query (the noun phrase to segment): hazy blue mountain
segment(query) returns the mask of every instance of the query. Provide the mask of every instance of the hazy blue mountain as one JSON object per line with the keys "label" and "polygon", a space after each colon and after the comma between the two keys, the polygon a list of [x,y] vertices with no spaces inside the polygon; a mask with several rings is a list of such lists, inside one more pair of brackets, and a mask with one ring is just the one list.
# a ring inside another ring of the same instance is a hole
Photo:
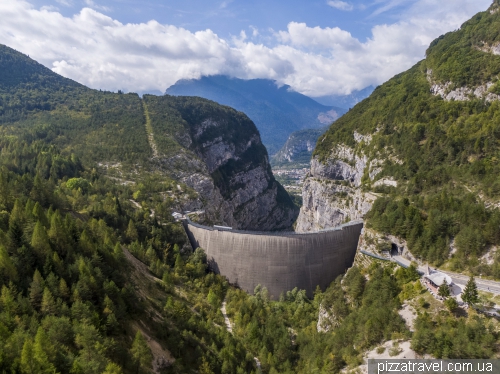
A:
{"label": "hazy blue mountain", "polygon": [[261,135],[262,140],[271,155],[277,152],[284,144],[292,132],[303,129],[320,128],[330,124],[347,111],[339,107],[323,105],[308,97],[294,91],[287,85],[278,87],[274,81],[265,79],[245,80],[219,75],[187,80],[181,80],[167,89],[166,94],[177,96],[198,96],[212,100],[224,105],[230,106],[248,115],[256,125]]}
{"label": "hazy blue mountain", "polygon": [[364,99],[371,95],[375,88],[375,87],[371,85],[361,90],[357,90],[348,95],[332,95],[317,97],[313,99],[323,105],[331,106],[335,106],[345,108],[351,108]]}

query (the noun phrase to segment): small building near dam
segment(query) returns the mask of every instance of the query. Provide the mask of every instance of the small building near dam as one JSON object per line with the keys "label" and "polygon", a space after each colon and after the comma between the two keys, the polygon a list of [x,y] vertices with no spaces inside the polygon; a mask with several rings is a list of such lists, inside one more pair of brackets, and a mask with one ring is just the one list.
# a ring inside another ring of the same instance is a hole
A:
{"label": "small building near dam", "polygon": [[185,219],[183,224],[193,249],[200,247],[205,250],[209,266],[211,270],[226,277],[233,284],[252,294],[257,284],[267,288],[272,299],[278,299],[281,293],[297,288],[305,290],[310,298],[318,285],[323,290],[339,275],[345,272],[353,263],[359,239],[363,225],[363,221],[354,221],[331,229],[307,233],[285,232],[259,232],[236,230],[228,228],[203,226]]}

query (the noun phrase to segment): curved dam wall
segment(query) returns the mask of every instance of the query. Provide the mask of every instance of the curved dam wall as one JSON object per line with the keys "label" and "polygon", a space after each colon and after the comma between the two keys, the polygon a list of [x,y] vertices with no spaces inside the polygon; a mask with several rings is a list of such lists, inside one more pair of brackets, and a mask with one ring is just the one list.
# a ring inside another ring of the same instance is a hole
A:
{"label": "curved dam wall", "polygon": [[308,296],[312,297],[317,285],[323,290],[339,275],[345,272],[353,263],[363,223],[359,220],[332,229],[311,233],[279,232],[256,232],[220,229],[197,224],[185,219],[183,223],[193,249],[200,247],[206,251],[209,266],[213,271],[227,277],[229,282],[252,294],[258,284],[268,289],[270,297],[277,300],[281,293],[291,290],[295,287],[306,290]]}

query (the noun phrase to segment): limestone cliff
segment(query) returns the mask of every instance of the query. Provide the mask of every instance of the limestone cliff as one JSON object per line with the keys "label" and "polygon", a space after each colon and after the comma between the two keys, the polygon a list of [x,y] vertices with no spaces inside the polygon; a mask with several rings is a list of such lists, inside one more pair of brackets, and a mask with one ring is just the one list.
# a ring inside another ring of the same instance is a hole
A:
{"label": "limestone cliff", "polygon": [[[146,96],[145,100],[151,114],[155,136],[172,136],[180,146],[174,154],[166,150],[160,156],[158,161],[160,168],[174,172],[175,176],[198,193],[198,198],[191,202],[190,208],[205,210],[204,222],[210,224],[219,224],[241,229],[269,231],[287,229],[291,227],[299,212],[284,189],[274,178],[268,160],[267,152],[261,141],[259,133],[252,121],[245,115],[232,109],[201,98],[164,96],[160,97]],[[174,124],[158,120],[158,115],[166,110],[170,112],[175,110],[178,115]]]}
{"label": "limestone cliff", "polygon": [[272,157],[271,161],[273,165],[282,166],[280,165],[301,164],[309,164],[311,156],[318,138],[326,131],[326,127],[322,129],[311,129],[295,131],[289,137],[281,149],[274,155]]}
{"label": "limestone cliff", "polygon": [[321,162],[317,156],[312,159],[310,172],[304,183],[302,192],[303,202],[296,226],[297,231],[304,232],[324,229],[337,226],[347,221],[363,218],[370,209],[378,195],[366,187],[369,183],[373,187],[397,184],[391,177],[380,178],[379,174],[381,170],[382,158],[368,158],[363,148],[371,142],[372,136],[364,136],[354,132],[353,137],[359,145],[356,149],[343,144],[338,144],[325,162]]}

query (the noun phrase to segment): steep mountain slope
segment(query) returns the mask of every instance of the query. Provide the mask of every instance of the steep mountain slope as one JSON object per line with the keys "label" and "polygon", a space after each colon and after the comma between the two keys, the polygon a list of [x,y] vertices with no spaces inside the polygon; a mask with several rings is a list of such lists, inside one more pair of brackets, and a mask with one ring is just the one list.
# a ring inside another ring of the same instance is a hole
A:
{"label": "steep mountain slope", "polygon": [[500,71],[500,56],[496,53],[500,38],[500,23],[499,4],[496,0],[489,10],[478,14],[460,28],[437,39],[430,45],[425,59],[406,72],[398,75],[376,89],[370,97],[359,104],[341,118],[318,140],[311,164],[311,175],[303,187],[303,204],[297,227],[304,230],[335,225],[343,221],[367,215],[367,224],[381,237],[390,233],[402,239],[413,254],[423,260],[439,264],[448,263],[451,268],[461,270],[467,268],[471,271],[500,277],[500,263],[496,260],[488,265],[479,259],[487,249],[495,249],[500,242],[500,213],[497,208],[500,201],[500,147],[500,105],[497,88]]}
{"label": "steep mountain slope", "polygon": [[142,190],[147,189],[145,181],[152,179],[179,182],[180,195],[167,190],[159,191],[164,200],[172,198],[176,210],[193,209],[205,210],[204,220],[208,223],[225,224],[244,229],[268,230],[290,228],[298,212],[284,189],[275,181],[269,166],[267,154],[254,124],[243,114],[205,99],[145,96],[144,101],[135,94],[120,94],[92,90],[56,74],[25,56],[3,45],[0,50],[0,120],[3,134],[40,139],[61,149],[63,154],[73,154],[87,164],[93,164],[110,177],[125,183],[142,183]]}
{"label": "steep mountain slope", "polygon": [[313,150],[318,139],[328,128],[323,128],[321,129],[309,129],[296,131],[291,134],[281,149],[276,154],[271,157],[271,164],[274,166],[280,166],[284,165],[291,166],[304,166],[309,164]]}
{"label": "steep mountain slope", "polygon": [[264,144],[272,156],[285,142],[287,138],[293,131],[310,128],[319,128],[329,124],[343,114],[345,110],[340,108],[322,105],[307,96],[291,91],[289,86],[278,87],[274,81],[262,79],[245,80],[218,75],[189,80],[181,80],[167,89],[166,94],[180,96],[197,96],[209,99],[234,108],[245,113],[256,125],[260,133]]}
{"label": "steep mountain slope", "polygon": [[[204,205],[208,222],[221,223],[239,228],[265,231],[290,228],[297,216],[298,212],[287,193],[274,178],[269,164],[267,152],[261,141],[256,127],[246,115],[231,108],[219,105],[205,99],[189,97],[155,96],[144,96],[144,102],[147,107],[158,148],[158,165],[198,192],[201,202],[206,201]],[[176,149],[169,144],[174,140],[180,145]],[[166,109],[169,113],[170,119],[165,114]],[[176,114],[170,115],[170,111]]]}

